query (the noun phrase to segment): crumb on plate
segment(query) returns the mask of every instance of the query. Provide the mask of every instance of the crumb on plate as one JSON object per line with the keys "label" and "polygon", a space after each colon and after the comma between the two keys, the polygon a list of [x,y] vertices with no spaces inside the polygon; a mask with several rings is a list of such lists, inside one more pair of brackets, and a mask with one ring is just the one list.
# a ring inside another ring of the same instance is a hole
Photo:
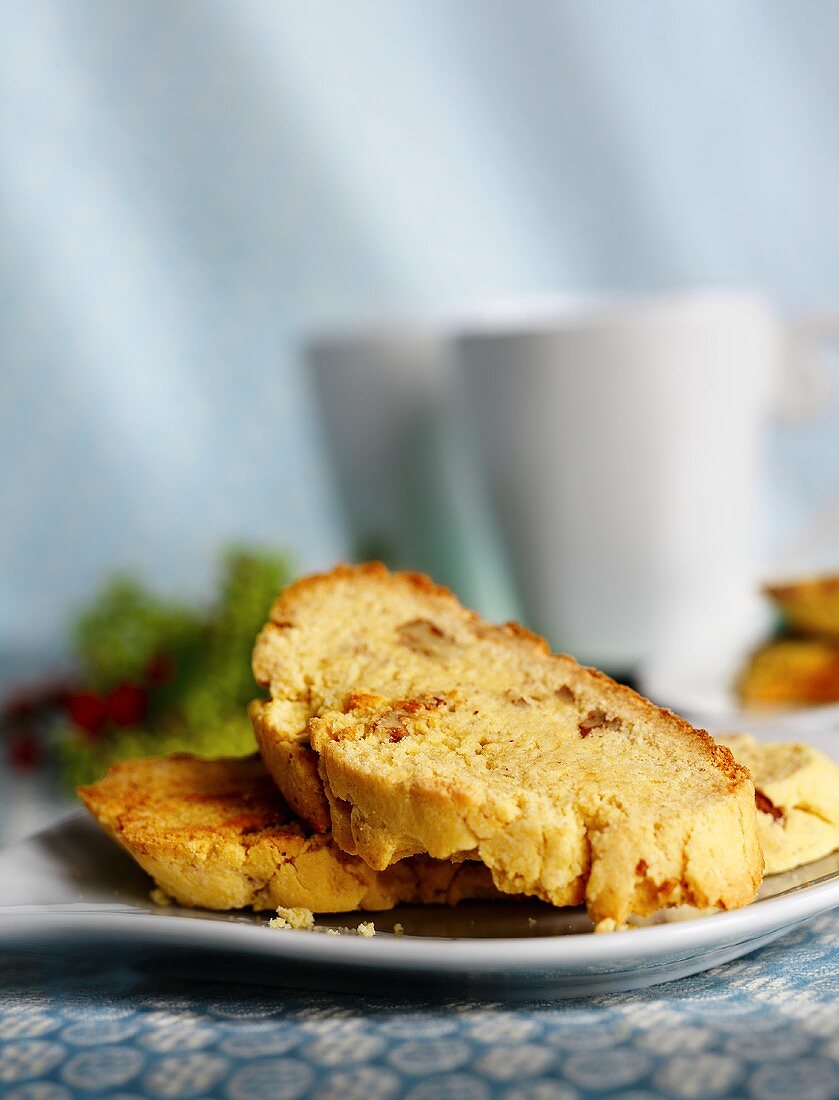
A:
{"label": "crumb on plate", "polygon": [[314,927],[314,915],[311,909],[294,907],[290,908],[279,906],[276,911],[277,915],[269,921],[269,927],[278,929],[312,931]]}
{"label": "crumb on plate", "polygon": [[317,927],[314,922],[314,914],[310,909],[278,907],[277,916],[269,920],[269,926],[274,929],[287,930],[295,930],[318,933],[329,935],[355,935],[371,939],[377,933],[373,921],[360,922],[356,928],[343,928]]}

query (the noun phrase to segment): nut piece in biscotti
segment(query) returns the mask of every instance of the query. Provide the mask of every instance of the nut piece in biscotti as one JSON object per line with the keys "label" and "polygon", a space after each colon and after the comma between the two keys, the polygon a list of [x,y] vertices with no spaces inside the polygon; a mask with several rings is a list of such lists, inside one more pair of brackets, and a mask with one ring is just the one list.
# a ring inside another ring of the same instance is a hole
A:
{"label": "nut piece in biscotti", "polygon": [[805,744],[760,742],[746,734],[722,735],[721,742],[729,747],[737,761],[750,770],[755,787],[759,834],[765,858],[767,874],[782,872],[823,857],[839,848],[839,767],[822,752]]}
{"label": "nut piece in biscotti", "polygon": [[839,574],[819,577],[813,577],[787,583],[769,584],[764,587],[764,591],[781,611],[790,630],[797,633],[839,643]]}
{"label": "nut piece in biscotti", "polygon": [[839,645],[818,639],[793,637],[775,640],[760,647],[751,655],[736,684],[737,693],[743,705],[756,710],[825,704],[839,701]]}
{"label": "nut piece in biscotti", "polygon": [[187,754],[116,763],[100,781],[79,789],[79,796],[102,827],[120,843],[166,894],[184,906],[217,909],[253,909],[302,908],[318,912],[389,909],[399,902],[454,903],[465,898],[497,896],[487,869],[478,863],[455,864],[427,859],[407,860],[380,873],[339,849],[329,834],[316,835],[294,818],[258,757],[205,760]]}
{"label": "nut piece in biscotti", "polygon": [[495,627],[462,607],[451,593],[416,574],[392,574],[380,565],[339,568],[295,583],[278,599],[253,651],[256,680],[268,688],[281,717],[273,726],[266,710],[258,740],[270,764],[271,743],[310,744],[319,757],[318,766],[337,844],[379,869],[405,856],[424,852],[441,859],[476,856],[490,868],[496,885],[505,892],[533,894],[558,906],[586,903],[594,920],[616,921],[675,905],[736,907],[753,899],[763,871],[752,780],[708,735],[568,657],[551,653],[543,640],[512,624]]}

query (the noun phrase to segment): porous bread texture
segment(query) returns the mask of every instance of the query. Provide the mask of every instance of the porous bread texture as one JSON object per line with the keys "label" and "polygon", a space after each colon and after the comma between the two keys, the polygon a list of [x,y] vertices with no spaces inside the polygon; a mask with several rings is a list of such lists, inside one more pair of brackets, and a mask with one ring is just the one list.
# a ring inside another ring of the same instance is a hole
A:
{"label": "porous bread texture", "polygon": [[259,743],[269,765],[272,753],[316,751],[320,782],[309,790],[326,794],[336,843],[378,869],[420,851],[441,859],[477,857],[491,869],[496,885],[505,892],[533,894],[558,906],[586,903],[593,919],[624,923],[627,917],[681,904],[730,908],[752,901],[763,872],[751,779],[708,735],[567,656],[552,654],[544,640],[516,625],[494,626],[462,607],[450,592],[417,574],[391,574],[381,565],[339,568],[295,583],[277,601],[255,647],[253,665],[257,681],[270,689],[272,702],[254,708]]}
{"label": "porous bread texture", "polygon": [[306,909],[319,912],[389,909],[400,902],[455,903],[465,898],[496,896],[488,871],[478,863],[455,865],[422,858],[405,861],[380,873],[339,849],[329,834],[315,835],[293,816],[258,757],[207,760],[183,754],[113,764],[103,779],[79,790],[79,796],[97,821],[120,843],[166,894],[184,906],[214,909]]}
{"label": "porous bread texture", "polygon": [[737,761],[749,769],[755,786],[759,836],[765,859],[767,874],[779,873],[823,857],[839,848],[839,767],[822,752],[806,744],[761,742],[746,734],[723,735],[720,740],[730,748]]}

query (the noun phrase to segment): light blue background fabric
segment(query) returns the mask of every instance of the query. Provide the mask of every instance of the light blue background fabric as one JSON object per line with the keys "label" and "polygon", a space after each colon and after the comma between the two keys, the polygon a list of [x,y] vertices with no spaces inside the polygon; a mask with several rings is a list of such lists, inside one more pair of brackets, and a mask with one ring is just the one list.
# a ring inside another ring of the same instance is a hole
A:
{"label": "light blue background fabric", "polygon": [[[839,8],[828,0],[705,0],[575,3],[558,0],[437,0],[198,3],[11,0],[0,19],[0,648],[49,649],[68,613],[114,567],[136,568],[171,592],[208,592],[215,549],[231,536],[290,546],[302,567],[324,564],[347,552],[347,541],[296,346],[300,333],[319,323],[396,312],[434,311],[487,296],[593,290],[647,290],[699,284],[757,286],[787,313],[839,306],[839,129],[837,125]],[[813,425],[779,428],[770,454],[767,538],[779,547],[839,495],[839,407],[835,398]]]}
{"label": "light blue background fabric", "polygon": [[0,1090],[7,1100],[58,1100],[103,1095],[134,1100],[189,1100],[203,1096],[231,1100],[398,1100],[585,1100],[617,1096],[627,1100],[712,1100],[726,1096],[754,1100],[834,1100],[839,1096],[839,916],[826,914],[753,955],[701,975],[634,994],[602,996],[591,1000],[521,1005],[468,1002],[445,1005],[198,983],[165,982],[123,967],[104,971],[92,960],[70,963],[0,955]]}

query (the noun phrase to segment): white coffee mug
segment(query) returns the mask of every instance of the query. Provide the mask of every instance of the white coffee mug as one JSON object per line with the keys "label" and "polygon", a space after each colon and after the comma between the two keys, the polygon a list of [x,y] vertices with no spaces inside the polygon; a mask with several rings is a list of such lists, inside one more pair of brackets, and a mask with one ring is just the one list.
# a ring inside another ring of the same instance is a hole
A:
{"label": "white coffee mug", "polygon": [[[462,334],[453,347],[459,402],[481,460],[529,621],[558,647],[608,669],[626,671],[678,630],[691,630],[701,622],[737,617],[754,595],[760,569],[755,527],[763,429],[778,397],[791,346],[790,332],[759,297],[744,293],[696,293],[616,300],[509,325],[496,324]],[[799,381],[786,404],[813,401],[813,393]]]}

